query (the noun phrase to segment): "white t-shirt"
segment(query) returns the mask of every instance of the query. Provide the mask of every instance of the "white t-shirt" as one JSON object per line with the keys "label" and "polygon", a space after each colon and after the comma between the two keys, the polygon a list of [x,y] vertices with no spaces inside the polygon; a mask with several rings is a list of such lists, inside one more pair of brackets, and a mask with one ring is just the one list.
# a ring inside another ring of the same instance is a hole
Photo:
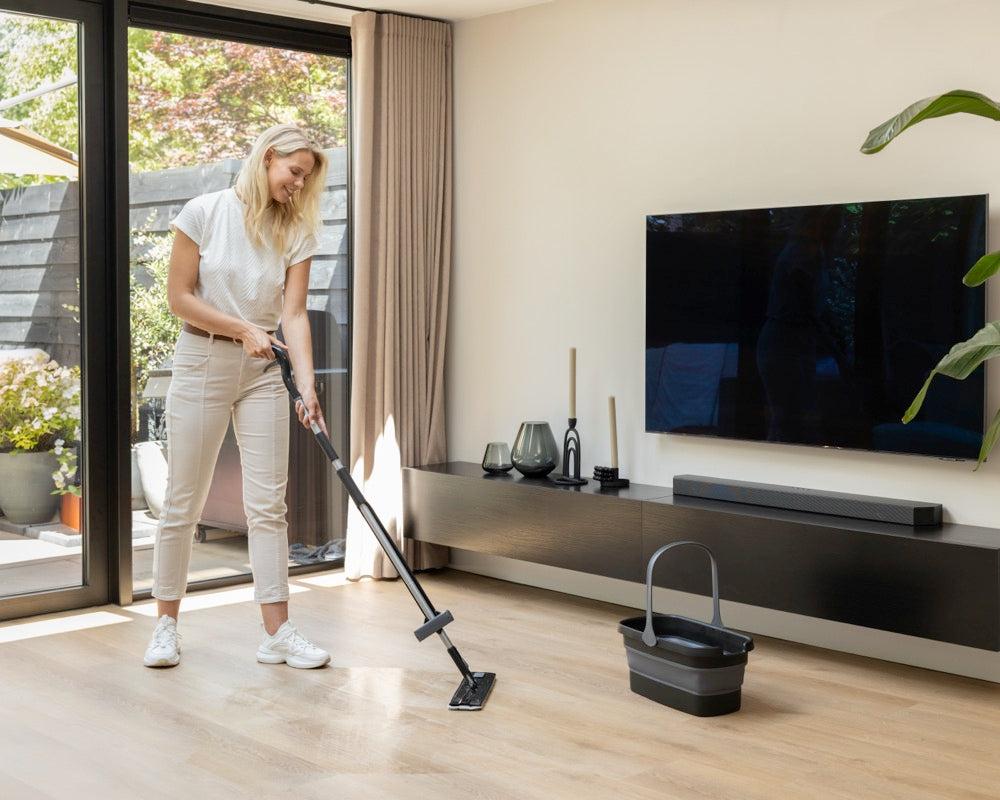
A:
{"label": "white t-shirt", "polygon": [[318,249],[318,240],[313,233],[296,232],[281,258],[274,250],[253,246],[245,229],[242,204],[233,187],[192,197],[168,224],[172,230],[181,230],[199,245],[200,257],[198,282],[194,292],[196,296],[223,312],[243,319],[268,331],[276,330],[280,320],[286,268],[312,256]]}

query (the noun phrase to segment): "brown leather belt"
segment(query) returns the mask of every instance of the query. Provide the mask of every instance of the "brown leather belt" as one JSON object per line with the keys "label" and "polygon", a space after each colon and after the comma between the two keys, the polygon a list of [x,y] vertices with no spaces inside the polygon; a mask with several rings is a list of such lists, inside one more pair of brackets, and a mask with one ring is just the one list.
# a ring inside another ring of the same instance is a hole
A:
{"label": "brown leather belt", "polygon": [[[231,337],[219,334],[212,334],[185,321],[182,326],[185,331],[198,335],[206,337],[213,335],[215,339],[219,339],[232,342],[240,342],[241,340]],[[269,334],[273,335],[275,331],[268,331]]]}

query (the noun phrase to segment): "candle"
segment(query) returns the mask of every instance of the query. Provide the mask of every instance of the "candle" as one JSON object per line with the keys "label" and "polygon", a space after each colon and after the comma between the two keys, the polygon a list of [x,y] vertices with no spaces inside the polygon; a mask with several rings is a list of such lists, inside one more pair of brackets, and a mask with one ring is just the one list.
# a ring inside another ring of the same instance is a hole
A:
{"label": "candle", "polygon": [[609,396],[609,415],[610,429],[611,451],[611,467],[617,469],[619,465],[618,454],[615,396]]}
{"label": "candle", "polygon": [[570,353],[569,400],[569,418],[576,418],[576,348],[571,346]]}

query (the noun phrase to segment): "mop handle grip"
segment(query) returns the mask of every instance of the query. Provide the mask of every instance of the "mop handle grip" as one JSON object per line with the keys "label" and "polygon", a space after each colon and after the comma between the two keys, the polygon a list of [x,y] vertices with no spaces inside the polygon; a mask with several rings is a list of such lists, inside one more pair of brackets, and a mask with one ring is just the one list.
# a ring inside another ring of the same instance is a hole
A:
{"label": "mop handle grip", "polygon": [[[284,350],[273,344],[272,348],[275,358],[280,368],[283,382],[293,401],[293,405],[298,402],[303,402],[301,395],[294,382],[292,375],[290,359]],[[329,438],[322,430],[316,422],[308,417],[308,411],[307,416],[314,435],[329,460],[335,464],[339,463],[339,457]]]}
{"label": "mop handle grip", "polygon": [[293,380],[292,376],[290,359],[284,349],[272,344],[271,347],[281,371],[282,379],[285,386],[294,401],[301,401],[301,396]]}

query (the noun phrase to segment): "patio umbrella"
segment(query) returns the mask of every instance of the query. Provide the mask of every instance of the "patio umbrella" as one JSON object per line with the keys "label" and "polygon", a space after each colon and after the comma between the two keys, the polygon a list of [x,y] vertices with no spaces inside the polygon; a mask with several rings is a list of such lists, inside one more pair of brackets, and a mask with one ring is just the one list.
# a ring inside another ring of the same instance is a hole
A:
{"label": "patio umbrella", "polygon": [[24,127],[21,122],[0,117],[0,173],[19,175],[34,174],[63,176],[73,180],[78,178],[79,163],[74,153],[53,143]]}

